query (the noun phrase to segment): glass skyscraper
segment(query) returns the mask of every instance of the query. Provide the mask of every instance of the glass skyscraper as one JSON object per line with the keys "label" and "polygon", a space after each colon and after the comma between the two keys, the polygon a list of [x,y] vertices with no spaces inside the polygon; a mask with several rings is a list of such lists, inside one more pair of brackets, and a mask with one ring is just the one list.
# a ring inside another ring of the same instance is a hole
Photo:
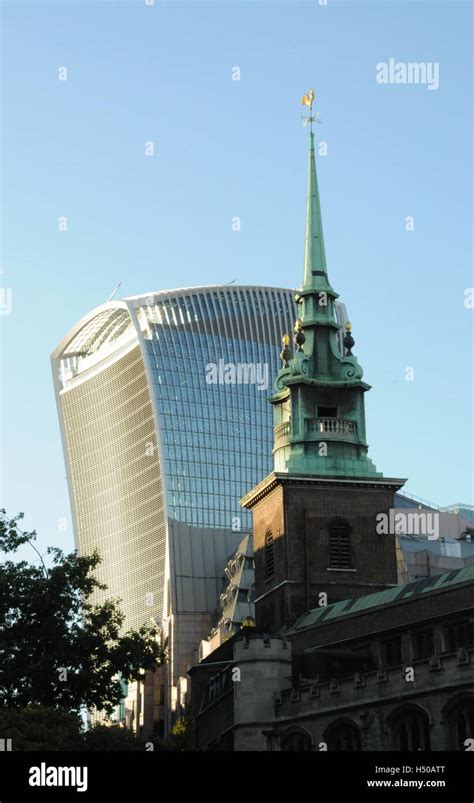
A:
{"label": "glass skyscraper", "polygon": [[[282,334],[292,332],[295,318],[293,291],[280,288],[226,285],[159,292],[110,302],[90,312],[69,331],[52,355],[53,372],[77,547],[83,555],[97,548],[103,559],[96,575],[109,587],[95,598],[121,597],[127,629],[149,622],[151,617],[160,624],[169,649],[168,682],[171,687],[197,657],[197,649],[212,627],[226,562],[250,528],[249,512],[241,510],[239,499],[271,470],[273,438],[272,407],[266,402],[279,367]],[[342,304],[336,305],[340,324],[348,318]]]}

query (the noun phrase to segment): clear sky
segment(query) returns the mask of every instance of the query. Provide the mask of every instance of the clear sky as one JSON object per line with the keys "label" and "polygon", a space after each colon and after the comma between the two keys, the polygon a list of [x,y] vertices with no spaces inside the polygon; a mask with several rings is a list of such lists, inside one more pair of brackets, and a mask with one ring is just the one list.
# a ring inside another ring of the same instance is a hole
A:
{"label": "clear sky", "polygon": [[[120,280],[122,296],[174,287],[231,282],[297,287],[302,277],[307,146],[298,99],[314,86],[321,120],[315,135],[327,143],[327,155],[317,157],[329,276],[350,312],[357,355],[372,389],[366,396],[370,456],[387,476],[408,477],[407,490],[437,503],[472,502],[473,444],[472,326],[474,311],[464,306],[466,288],[472,287],[472,5],[454,2],[263,2],[226,0],[183,2],[24,2],[2,2],[3,20],[3,234],[1,286],[12,290],[12,313],[0,316],[2,336],[2,416],[3,480],[1,502],[11,514],[24,510],[26,526],[38,529],[39,545],[73,546],[65,473],[50,370],[50,353],[79,317],[105,301]],[[378,84],[376,65],[390,61],[439,64],[439,84]],[[145,156],[145,142],[154,142],[155,156]],[[241,217],[241,231],[232,231],[232,217]],[[67,231],[59,231],[58,220],[67,216]],[[405,228],[408,216],[414,217],[414,231]],[[57,77],[66,66],[67,81]]]}

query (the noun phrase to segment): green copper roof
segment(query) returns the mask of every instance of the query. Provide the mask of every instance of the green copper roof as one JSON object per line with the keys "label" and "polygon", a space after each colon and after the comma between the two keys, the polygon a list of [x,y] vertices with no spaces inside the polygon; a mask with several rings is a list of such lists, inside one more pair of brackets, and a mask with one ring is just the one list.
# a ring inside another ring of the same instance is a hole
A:
{"label": "green copper roof", "polygon": [[341,324],[336,320],[335,301],[338,295],[331,286],[328,279],[315,154],[314,134],[310,131],[306,207],[306,218],[303,285],[294,297],[299,311],[293,334],[294,352],[290,347],[289,332],[283,339],[284,347],[281,355],[284,365],[276,377],[273,393],[269,400],[274,406],[274,468],[276,472],[332,477],[382,477],[368,456],[363,395],[371,387],[363,381],[363,370],[352,350],[355,342],[350,332],[352,326],[346,322],[346,332],[341,344],[340,332]]}
{"label": "green copper roof", "polygon": [[320,607],[310,610],[296,621],[291,630],[296,630],[338,619],[345,616],[363,612],[369,609],[422,595],[436,590],[445,589],[466,582],[474,582],[474,566],[468,566],[461,569],[451,571],[447,573],[430,577],[420,581],[416,581],[403,586],[398,586],[379,592],[355,599],[346,599],[324,607]]}
{"label": "green copper roof", "polygon": [[314,141],[314,133],[309,133],[310,143],[307,189],[306,228],[303,290],[322,290],[327,282],[327,270],[319,192],[315,160]]}

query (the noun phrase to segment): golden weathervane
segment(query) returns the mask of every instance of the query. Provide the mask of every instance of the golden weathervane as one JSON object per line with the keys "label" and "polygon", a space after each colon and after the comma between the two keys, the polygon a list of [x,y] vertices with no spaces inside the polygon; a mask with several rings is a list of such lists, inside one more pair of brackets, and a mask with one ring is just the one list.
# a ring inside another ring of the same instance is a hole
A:
{"label": "golden weathervane", "polygon": [[312,122],[320,122],[318,113],[314,117],[312,113],[315,96],[314,89],[310,89],[308,93],[304,94],[301,99],[301,105],[305,106],[309,108],[309,117],[302,115],[303,121],[303,125],[306,126],[310,123],[310,129],[312,132]]}

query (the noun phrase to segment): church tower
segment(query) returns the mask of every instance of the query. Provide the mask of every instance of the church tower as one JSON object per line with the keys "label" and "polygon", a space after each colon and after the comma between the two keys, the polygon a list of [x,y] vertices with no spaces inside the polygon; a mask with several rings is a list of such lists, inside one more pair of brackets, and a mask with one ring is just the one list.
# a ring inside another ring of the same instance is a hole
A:
{"label": "church tower", "polygon": [[[381,535],[376,532],[377,516],[394,507],[394,493],[405,483],[403,479],[385,478],[369,458],[366,436],[364,393],[371,388],[363,379],[363,371],[352,351],[355,344],[348,322],[343,340],[344,355],[337,344],[340,325],[336,321],[334,303],[337,296],[328,279],[314,147],[314,135],[310,127],[303,285],[294,298],[300,311],[294,327],[293,350],[288,335],[283,336],[282,367],[277,376],[270,402],[274,408],[274,471],[242,499],[241,505],[253,511],[253,530],[256,576],[256,624],[277,630],[291,624],[308,609],[345,598],[363,596],[397,584],[395,535]],[[302,98],[312,113],[314,92]]]}

